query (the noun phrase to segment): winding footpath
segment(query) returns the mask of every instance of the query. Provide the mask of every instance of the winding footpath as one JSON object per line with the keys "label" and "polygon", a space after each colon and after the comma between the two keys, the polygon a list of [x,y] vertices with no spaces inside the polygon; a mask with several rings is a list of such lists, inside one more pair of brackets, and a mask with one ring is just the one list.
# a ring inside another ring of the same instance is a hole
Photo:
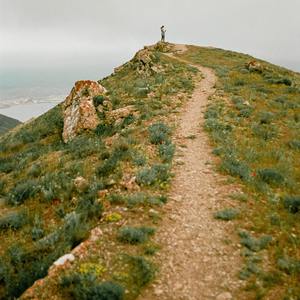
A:
{"label": "winding footpath", "polygon": [[[234,227],[232,222],[224,222],[214,219],[213,214],[218,210],[230,205],[229,193],[238,192],[238,187],[232,185],[224,184],[226,178],[214,171],[213,166],[214,157],[211,153],[212,149],[207,135],[203,128],[204,122],[204,114],[209,98],[215,91],[214,86],[217,79],[212,69],[194,65],[202,73],[203,79],[196,84],[192,97],[186,105],[179,117],[176,135],[177,152],[175,158],[174,177],[169,197],[170,201],[165,207],[165,216],[154,240],[162,246],[157,259],[159,270],[157,278],[149,287],[144,290],[138,300],[149,300],[153,299],[166,300],[199,300],[212,299],[221,300],[240,299],[236,294],[241,284],[238,279],[237,274],[241,267],[240,249],[234,233]],[[184,45],[176,45],[178,53],[186,50]],[[170,53],[170,57],[177,58]],[[176,58],[186,63],[189,62]]]}

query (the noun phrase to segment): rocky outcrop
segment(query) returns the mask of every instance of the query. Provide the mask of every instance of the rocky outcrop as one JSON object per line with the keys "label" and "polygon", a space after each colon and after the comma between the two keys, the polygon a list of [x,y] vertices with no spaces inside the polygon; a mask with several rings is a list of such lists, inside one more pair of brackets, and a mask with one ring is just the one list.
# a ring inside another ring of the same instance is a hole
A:
{"label": "rocky outcrop", "polygon": [[96,82],[89,80],[82,81],[77,81],[74,86],[69,95],[64,102],[63,106],[64,108],[64,118],[63,139],[65,143],[70,141],[79,134],[84,131],[87,130],[95,129],[100,122],[95,109],[93,102],[93,98],[96,96],[102,95],[106,93],[106,89]]}
{"label": "rocky outcrop", "polygon": [[122,120],[130,115],[132,115],[136,117],[138,116],[138,112],[137,114],[136,109],[133,105],[129,105],[125,107],[124,107],[114,110],[107,112],[106,115],[107,120],[109,123],[113,123],[117,124],[121,123]]}
{"label": "rocky outcrop", "polygon": [[163,67],[159,64],[157,64],[157,59],[155,55],[156,50],[157,51],[162,52],[168,52],[169,50],[169,45],[164,45],[161,43],[157,43],[157,44],[150,46],[145,46],[142,50],[138,51],[132,59],[127,63],[121,66],[114,69],[115,74],[116,73],[123,70],[124,68],[129,67],[132,69],[136,70],[139,74],[147,76],[150,76],[156,73],[163,71]]}
{"label": "rocky outcrop", "polygon": [[262,64],[255,60],[254,60],[247,62],[245,66],[246,66],[247,69],[251,72],[255,72],[262,73],[264,69],[262,65]]}

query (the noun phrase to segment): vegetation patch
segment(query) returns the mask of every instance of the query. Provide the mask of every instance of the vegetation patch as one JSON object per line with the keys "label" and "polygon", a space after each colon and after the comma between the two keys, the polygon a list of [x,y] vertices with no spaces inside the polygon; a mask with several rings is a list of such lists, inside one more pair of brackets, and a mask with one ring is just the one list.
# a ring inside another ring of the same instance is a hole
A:
{"label": "vegetation patch", "polygon": [[146,242],[148,240],[149,236],[153,235],[155,231],[153,228],[145,227],[124,227],[119,230],[118,235],[118,240],[124,243],[134,244],[138,244]]}
{"label": "vegetation patch", "polygon": [[226,209],[219,211],[214,214],[214,216],[216,219],[220,219],[226,221],[232,220],[238,217],[240,213],[240,211],[236,209],[231,208],[227,208],[229,209]]}

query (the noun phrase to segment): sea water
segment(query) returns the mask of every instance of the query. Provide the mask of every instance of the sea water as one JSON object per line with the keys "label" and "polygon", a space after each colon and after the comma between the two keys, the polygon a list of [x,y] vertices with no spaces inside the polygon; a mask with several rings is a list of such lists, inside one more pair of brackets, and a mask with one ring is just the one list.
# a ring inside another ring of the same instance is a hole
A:
{"label": "sea water", "polygon": [[127,61],[133,53],[102,53],[90,55],[88,53],[72,56],[61,55],[54,59],[53,57],[33,58],[27,59],[26,57],[15,60],[11,56],[7,61],[0,56],[0,114],[8,116],[19,120],[23,122],[40,115],[44,113],[64,100],[74,85],[77,80],[98,80],[112,73],[114,68]]}

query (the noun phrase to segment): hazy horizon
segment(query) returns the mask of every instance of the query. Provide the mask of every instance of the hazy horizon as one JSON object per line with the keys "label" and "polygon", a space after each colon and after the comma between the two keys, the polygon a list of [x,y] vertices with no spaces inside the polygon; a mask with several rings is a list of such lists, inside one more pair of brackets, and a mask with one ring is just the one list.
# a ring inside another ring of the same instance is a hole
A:
{"label": "hazy horizon", "polygon": [[300,44],[300,20],[297,15],[300,10],[300,2],[296,0],[288,0],[283,3],[275,3],[270,0],[228,0],[224,2],[213,0],[209,2],[202,0],[162,0],[158,4],[142,0],[129,0],[125,2],[120,0],[87,1],[55,0],[46,3],[36,0],[0,0],[0,102],[10,102],[14,100],[27,98],[32,100],[56,98],[67,94],[76,80],[85,79],[97,80],[110,74],[114,68],[130,59],[136,51],[159,40],[160,35],[159,26],[165,24],[167,31],[166,37],[169,42],[210,46],[246,53],[299,72],[300,66],[299,48]]}

